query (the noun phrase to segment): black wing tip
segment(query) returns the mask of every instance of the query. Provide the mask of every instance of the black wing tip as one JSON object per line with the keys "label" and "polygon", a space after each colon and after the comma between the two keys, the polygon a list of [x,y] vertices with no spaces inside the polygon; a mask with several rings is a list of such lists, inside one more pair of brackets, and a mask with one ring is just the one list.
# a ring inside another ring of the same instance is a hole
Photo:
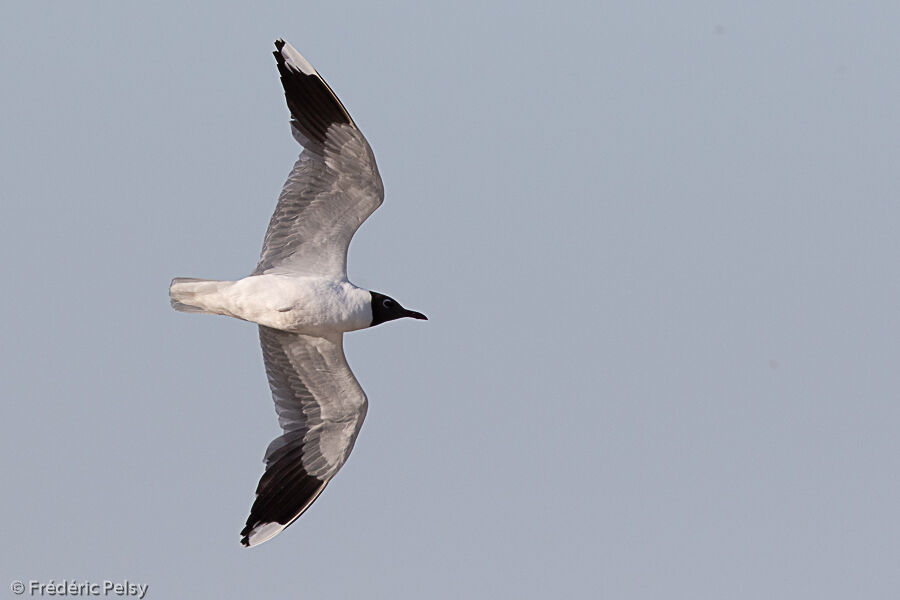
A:
{"label": "black wing tip", "polygon": [[286,44],[283,38],[280,38],[274,42],[276,49],[273,53],[280,73],[285,76],[286,63],[286,59],[283,53],[283,49]]}
{"label": "black wing tip", "polygon": [[250,533],[255,523],[251,524],[249,517],[244,528],[241,530],[240,535],[243,536],[242,543],[245,543],[248,539]]}
{"label": "black wing tip", "polygon": [[250,536],[255,528],[264,525],[265,523],[253,518],[252,514],[248,519],[245,526],[240,533],[241,538],[240,542],[243,547],[251,547]]}
{"label": "black wing tip", "polygon": [[286,445],[266,459],[267,467],[257,486],[256,495],[244,528],[240,532],[242,545],[250,546],[250,538],[256,528],[271,524],[277,524],[283,526],[279,530],[263,540],[264,541],[275,535],[299,518],[320,495],[328,481],[308,473],[302,464],[302,445]]}
{"label": "black wing tip", "polygon": [[274,43],[276,50],[272,52],[275,57],[277,62],[280,66],[285,64],[285,59],[283,55],[282,51],[286,43],[283,38],[278,38]]}
{"label": "black wing tip", "polygon": [[321,76],[309,62],[289,46],[284,39],[280,38],[274,42],[276,49],[273,53],[275,57],[286,99],[292,118],[292,125],[300,134],[303,145],[307,147],[324,145],[328,130],[332,125],[345,124],[355,128],[355,124],[344,106]]}

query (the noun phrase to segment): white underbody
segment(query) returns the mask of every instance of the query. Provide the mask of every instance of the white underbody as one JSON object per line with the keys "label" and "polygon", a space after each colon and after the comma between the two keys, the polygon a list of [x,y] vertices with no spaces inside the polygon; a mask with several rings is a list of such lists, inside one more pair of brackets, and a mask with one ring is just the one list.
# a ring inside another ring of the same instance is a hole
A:
{"label": "white underbody", "polygon": [[284,274],[263,274],[250,276],[238,281],[174,281],[170,289],[171,298],[177,301],[205,312],[229,316],[285,331],[322,337],[369,327],[372,321],[371,294],[347,281],[304,275]]}

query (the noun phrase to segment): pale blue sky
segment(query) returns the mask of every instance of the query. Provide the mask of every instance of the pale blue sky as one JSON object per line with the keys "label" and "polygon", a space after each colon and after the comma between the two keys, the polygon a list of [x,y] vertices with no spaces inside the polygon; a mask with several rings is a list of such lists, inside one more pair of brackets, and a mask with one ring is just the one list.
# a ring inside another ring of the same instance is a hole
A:
{"label": "pale blue sky", "polygon": [[[28,2],[6,6],[0,29],[3,294],[2,349],[2,580],[123,579],[150,584],[148,598],[311,598],[888,598],[900,590],[900,340],[900,111],[900,4],[893,2],[687,2],[511,3],[196,3]],[[281,35],[304,53],[337,92],[372,144],[386,185],[386,202],[358,233],[350,252],[350,278],[428,314],[430,322],[397,322],[346,337],[347,356],[371,403],[368,416],[350,461],[306,515],[273,541],[248,551],[238,543],[268,443],[278,430],[253,326],[239,321],[171,312],[166,291],[171,276],[237,278],[251,271],[279,190],[297,155],[271,49]]]}

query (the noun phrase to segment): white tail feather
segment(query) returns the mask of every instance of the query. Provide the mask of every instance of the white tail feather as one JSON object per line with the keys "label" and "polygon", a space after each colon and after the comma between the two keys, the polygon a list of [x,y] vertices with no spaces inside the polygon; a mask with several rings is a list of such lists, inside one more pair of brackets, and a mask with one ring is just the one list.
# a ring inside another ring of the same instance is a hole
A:
{"label": "white tail feather", "polygon": [[172,280],[169,291],[170,295],[170,302],[173,309],[177,311],[191,313],[213,313],[203,302],[203,297],[218,291],[224,282],[206,279],[178,277]]}

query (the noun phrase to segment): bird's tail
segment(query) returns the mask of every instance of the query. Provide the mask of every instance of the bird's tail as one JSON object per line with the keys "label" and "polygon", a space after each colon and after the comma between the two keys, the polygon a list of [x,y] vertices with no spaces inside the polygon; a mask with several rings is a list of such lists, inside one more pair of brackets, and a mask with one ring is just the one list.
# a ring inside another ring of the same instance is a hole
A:
{"label": "bird's tail", "polygon": [[177,311],[192,313],[212,313],[203,298],[213,295],[221,289],[222,285],[228,282],[195,278],[187,278],[179,277],[172,280],[169,290],[171,307]]}

